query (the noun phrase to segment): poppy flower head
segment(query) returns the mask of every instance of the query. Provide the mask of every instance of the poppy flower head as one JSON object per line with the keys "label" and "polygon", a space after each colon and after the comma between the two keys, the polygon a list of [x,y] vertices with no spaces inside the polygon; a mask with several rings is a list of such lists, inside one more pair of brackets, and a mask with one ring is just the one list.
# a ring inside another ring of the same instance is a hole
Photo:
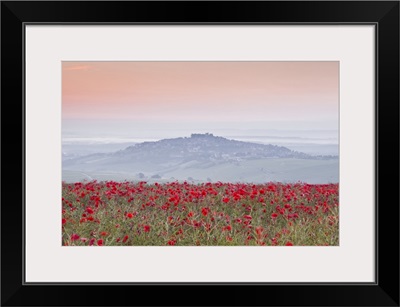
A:
{"label": "poppy flower head", "polygon": [[170,246],[174,246],[176,244],[176,240],[170,240],[166,243]]}
{"label": "poppy flower head", "polygon": [[264,230],[263,227],[259,226],[257,228],[256,226],[256,231],[257,235],[261,235],[262,234]]}
{"label": "poppy flower head", "polygon": [[209,211],[208,208],[202,208],[201,212],[203,216],[207,216]]}
{"label": "poppy flower head", "polygon": [[227,225],[227,226],[222,227],[222,231],[231,231],[232,229],[231,225]]}
{"label": "poppy flower head", "polygon": [[71,240],[74,241],[79,239],[81,237],[77,234],[72,234],[71,236]]}

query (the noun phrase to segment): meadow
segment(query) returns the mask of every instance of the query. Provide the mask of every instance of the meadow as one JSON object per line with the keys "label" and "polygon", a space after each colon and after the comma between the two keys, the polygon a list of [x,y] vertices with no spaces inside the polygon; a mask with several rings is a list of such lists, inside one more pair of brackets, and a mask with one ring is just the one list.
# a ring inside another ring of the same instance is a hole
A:
{"label": "meadow", "polygon": [[90,182],[62,183],[62,246],[257,246],[339,246],[339,184],[280,183],[272,182],[263,184],[210,182],[197,184],[189,182],[148,183],[144,182],[88,181]]}
{"label": "meadow", "polygon": [[[176,165],[162,167],[153,161],[133,161],[129,160],[129,163],[114,164],[106,166],[104,161],[86,163],[68,167],[63,162],[62,180],[71,183],[87,180],[108,181],[106,180],[121,181],[137,181],[142,180],[151,183],[166,183],[177,180],[181,181],[186,180],[191,177],[195,183],[218,182],[233,182],[254,183],[256,184],[268,182],[295,182],[299,181],[313,184],[320,183],[339,182],[339,159],[330,159],[324,160],[285,158],[273,159],[267,158],[265,159],[254,159],[237,162],[223,163],[217,163],[213,165],[206,161],[202,161],[183,163]],[[161,179],[153,179],[152,176],[157,174],[161,175]],[[145,178],[138,178],[139,171],[144,174]],[[174,164],[168,162],[164,164]]]}

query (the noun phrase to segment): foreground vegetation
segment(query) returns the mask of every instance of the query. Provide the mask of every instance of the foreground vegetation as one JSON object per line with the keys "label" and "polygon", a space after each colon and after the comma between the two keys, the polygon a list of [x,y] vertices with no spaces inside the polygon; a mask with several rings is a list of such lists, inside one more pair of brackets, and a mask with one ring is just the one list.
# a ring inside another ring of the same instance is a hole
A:
{"label": "foreground vegetation", "polygon": [[230,183],[211,183],[197,184],[173,182],[164,184],[140,182],[93,182],[62,184],[62,244],[84,246],[162,246],[166,245],[187,246],[237,246],[254,245],[277,246],[312,246],[339,245],[339,221],[338,184],[313,185],[302,183],[291,184],[275,183],[260,184]]}

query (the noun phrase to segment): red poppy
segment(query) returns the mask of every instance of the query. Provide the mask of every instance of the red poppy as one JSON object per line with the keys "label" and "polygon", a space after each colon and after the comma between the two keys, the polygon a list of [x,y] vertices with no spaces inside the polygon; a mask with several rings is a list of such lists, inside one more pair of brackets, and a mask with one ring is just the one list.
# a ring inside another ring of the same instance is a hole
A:
{"label": "red poppy", "polygon": [[202,208],[202,210],[201,211],[203,216],[207,216],[208,215],[208,211],[210,211],[206,208]]}
{"label": "red poppy", "polygon": [[131,213],[127,213],[126,216],[128,218],[132,218],[133,216],[133,214]]}
{"label": "red poppy", "polygon": [[74,241],[79,239],[81,237],[77,234],[72,234],[71,236],[71,240]]}
{"label": "red poppy", "polygon": [[122,241],[124,243],[128,240],[129,236],[127,235],[125,235]]}
{"label": "red poppy", "polygon": [[230,225],[226,225],[228,226],[223,227],[223,230],[230,231],[232,230],[232,226]]}
{"label": "red poppy", "polygon": [[104,231],[99,234],[104,237],[105,236],[107,236],[107,232]]}
{"label": "red poppy", "polygon": [[276,219],[278,216],[278,214],[276,213],[272,213],[271,216],[271,218]]}
{"label": "red poppy", "polygon": [[257,235],[261,235],[264,229],[262,228],[264,227],[259,226],[257,228],[256,226],[256,231]]}
{"label": "red poppy", "polygon": [[289,240],[286,244],[286,246],[293,246],[293,242],[292,244]]}
{"label": "red poppy", "polygon": [[231,200],[227,197],[226,197],[221,200],[225,203],[227,203]]}
{"label": "red poppy", "polygon": [[144,232],[150,232],[150,226],[148,225],[144,225],[143,229],[144,227]]}
{"label": "red poppy", "polygon": [[89,208],[86,208],[86,212],[90,214],[93,214],[94,212],[92,208],[91,207],[87,207]]}
{"label": "red poppy", "polygon": [[104,240],[101,239],[97,240],[97,244],[98,246],[102,246],[103,245],[103,241]]}
{"label": "red poppy", "polygon": [[167,243],[168,245],[173,246],[176,244],[176,240],[169,240]]}
{"label": "red poppy", "polygon": [[62,220],[62,224],[63,226],[66,222],[66,219],[63,218]]}

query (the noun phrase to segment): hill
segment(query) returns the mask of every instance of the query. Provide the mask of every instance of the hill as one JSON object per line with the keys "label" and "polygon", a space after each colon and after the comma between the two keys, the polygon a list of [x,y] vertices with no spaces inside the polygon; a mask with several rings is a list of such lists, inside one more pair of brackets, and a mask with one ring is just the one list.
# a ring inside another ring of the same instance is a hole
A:
{"label": "hill", "polygon": [[[87,178],[92,176],[88,173],[119,174],[130,174],[129,178],[148,179],[174,179],[181,180],[192,179],[205,180],[223,177],[231,181],[243,180],[248,181],[262,180],[270,167],[274,165],[277,159],[288,161],[285,165],[294,161],[297,169],[299,165],[310,166],[318,165],[319,172],[328,161],[337,161],[337,157],[331,156],[312,156],[304,153],[293,151],[285,147],[232,140],[207,133],[205,134],[193,134],[189,137],[184,137],[139,143],[118,151],[111,153],[92,154],[63,161],[63,171],[76,171],[84,173]],[[287,180],[293,180],[290,174]],[[277,172],[281,173],[278,168]]]}

